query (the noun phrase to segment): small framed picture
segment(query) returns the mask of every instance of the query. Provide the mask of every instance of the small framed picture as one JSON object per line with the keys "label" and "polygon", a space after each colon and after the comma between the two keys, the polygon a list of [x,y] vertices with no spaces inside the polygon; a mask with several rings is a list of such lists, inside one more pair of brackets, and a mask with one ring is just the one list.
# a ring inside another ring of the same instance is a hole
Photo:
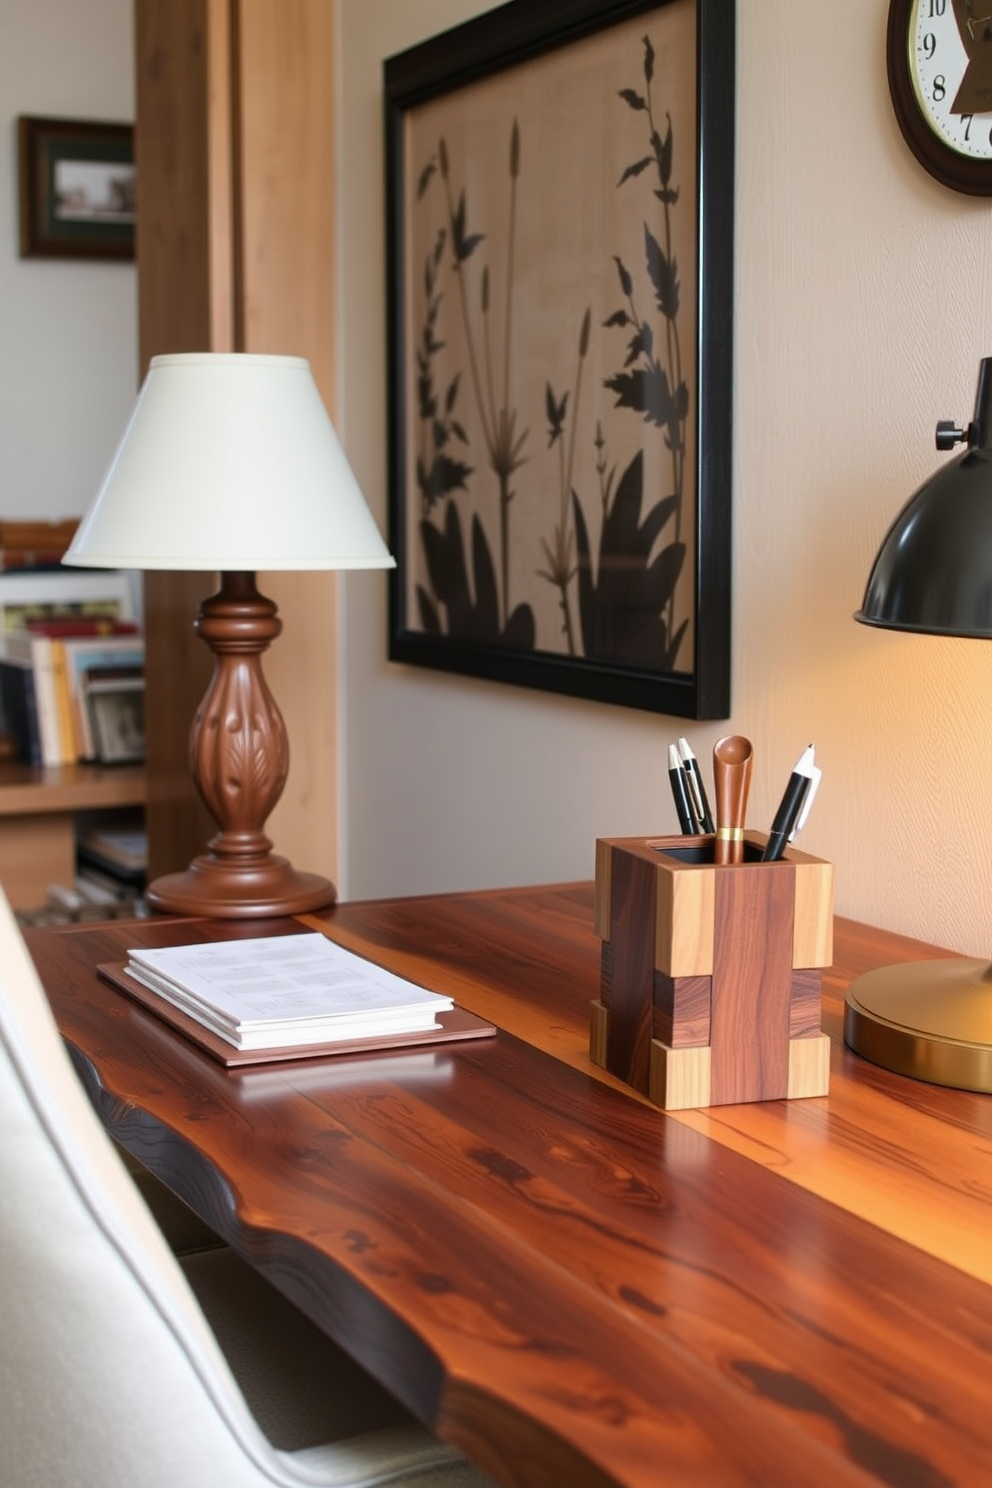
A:
{"label": "small framed picture", "polygon": [[134,259],[135,179],[133,128],[130,124],[27,116],[18,117],[20,208],[20,257]]}
{"label": "small framed picture", "polygon": [[113,682],[91,682],[86,689],[86,702],[96,757],[99,763],[110,764],[141,761],[145,756],[144,707],[144,678],[131,678]]}

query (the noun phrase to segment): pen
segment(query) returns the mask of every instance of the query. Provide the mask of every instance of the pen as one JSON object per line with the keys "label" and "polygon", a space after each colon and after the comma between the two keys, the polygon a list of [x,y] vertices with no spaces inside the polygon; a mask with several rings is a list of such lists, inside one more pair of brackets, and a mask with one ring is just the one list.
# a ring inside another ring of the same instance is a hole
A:
{"label": "pen", "polygon": [[745,736],[733,735],[718,740],[713,749],[713,770],[717,817],[714,845],[714,863],[719,864],[736,864],[744,861],[744,829],[752,770],[753,752],[751,743]]}
{"label": "pen", "polygon": [[680,758],[687,777],[691,802],[699,830],[706,834],[712,834],[715,829],[697,759],[686,737],[680,737],[678,743]]}
{"label": "pen", "polygon": [[815,756],[814,746],[810,744],[803,752],[793,769],[773,821],[766,845],[762,854],[762,861],[776,861],[780,859],[788,842],[808,813],[807,799],[811,806],[820,773],[814,762]]}
{"label": "pen", "polygon": [[678,817],[683,835],[692,835],[695,831],[695,824],[692,813],[685,774],[675,745],[669,744],[669,776]]}
{"label": "pen", "polygon": [[793,840],[804,827],[822,777],[822,769],[814,765],[812,769],[811,777],[805,794],[799,816],[793,830],[789,836],[789,841]]}

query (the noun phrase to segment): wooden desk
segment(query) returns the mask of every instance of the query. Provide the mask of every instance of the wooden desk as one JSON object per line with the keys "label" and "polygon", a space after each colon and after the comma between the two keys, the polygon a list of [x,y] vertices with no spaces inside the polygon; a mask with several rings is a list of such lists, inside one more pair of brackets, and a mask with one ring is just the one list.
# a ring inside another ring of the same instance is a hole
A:
{"label": "wooden desk", "polygon": [[[511,1488],[658,1488],[662,1485],[889,1485],[893,1488],[943,1488],[992,1482],[992,1099],[918,1084],[871,1067],[840,1046],[840,990],[855,970],[921,953],[917,944],[840,921],[824,1020],[835,1041],[831,1091],[826,1098],[665,1116],[595,1068],[586,1054],[589,1003],[599,990],[599,945],[591,931],[592,886],[580,885],[339,906],[321,915],[254,926],[174,919],[31,932],[29,942],[80,1070],[108,1128],[425,1420]],[[501,1026],[496,1038],[459,1045],[229,1072],[92,975],[93,964],[119,957],[123,947],[299,929],[316,925],[346,945],[437,988]]]}

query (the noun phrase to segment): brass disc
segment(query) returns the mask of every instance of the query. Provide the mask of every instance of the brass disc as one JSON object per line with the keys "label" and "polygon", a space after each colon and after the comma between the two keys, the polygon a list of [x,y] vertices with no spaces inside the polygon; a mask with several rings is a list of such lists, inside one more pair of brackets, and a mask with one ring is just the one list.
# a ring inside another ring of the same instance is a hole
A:
{"label": "brass disc", "polygon": [[893,965],[869,972],[856,979],[849,988],[845,1016],[845,1041],[860,1055],[884,1068],[932,1083],[992,1094],[992,967],[987,961],[956,958],[945,959]]}

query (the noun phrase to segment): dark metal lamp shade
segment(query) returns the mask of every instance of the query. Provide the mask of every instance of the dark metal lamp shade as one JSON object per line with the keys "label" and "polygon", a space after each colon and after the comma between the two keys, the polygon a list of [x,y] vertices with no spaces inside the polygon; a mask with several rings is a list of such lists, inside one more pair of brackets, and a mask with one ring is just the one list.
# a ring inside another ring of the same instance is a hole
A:
{"label": "dark metal lamp shade", "polygon": [[[857,620],[873,626],[932,634],[992,639],[992,357],[980,364],[974,419],[965,430],[944,422],[937,426],[937,448],[948,449],[965,440],[968,448],[923,484],[893,521],[874,562]],[[845,1040],[857,1053],[887,1069],[934,1083],[992,1093],[992,968],[988,961],[946,959],[880,968],[856,979],[849,988],[845,1013]]]}
{"label": "dark metal lamp shade", "polygon": [[888,531],[872,567],[862,605],[854,618],[869,625],[933,634],[992,638],[992,358],[981,363],[974,420],[966,432],[945,424],[938,425],[938,448],[966,438],[970,447],[927,480],[908,501]]}

